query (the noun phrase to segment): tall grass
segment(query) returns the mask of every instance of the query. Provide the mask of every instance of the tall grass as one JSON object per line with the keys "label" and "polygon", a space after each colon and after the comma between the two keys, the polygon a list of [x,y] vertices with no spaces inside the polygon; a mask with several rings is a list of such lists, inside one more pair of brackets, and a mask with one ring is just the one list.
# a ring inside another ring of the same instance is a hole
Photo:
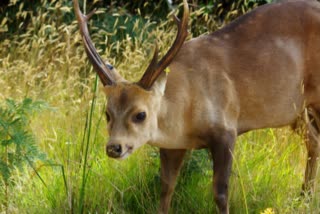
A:
{"label": "tall grass", "polygon": [[[0,103],[10,97],[18,100],[27,97],[45,100],[56,108],[56,112],[45,112],[32,120],[31,125],[41,147],[53,164],[49,166],[37,165],[37,171],[46,184],[46,188],[33,171],[17,172],[14,188],[10,194],[9,213],[156,213],[160,196],[159,158],[158,149],[146,145],[126,160],[121,162],[110,159],[105,155],[105,143],[108,137],[105,129],[106,125],[104,117],[105,105],[105,98],[100,85],[96,84],[96,76],[89,65],[81,41],[77,25],[73,18],[71,5],[61,0],[49,2],[43,1],[43,7],[35,14],[30,14],[31,24],[21,33],[12,35],[0,42],[0,82],[1,86]],[[278,130],[268,129],[249,133],[239,138],[234,153],[234,165],[231,178],[230,191],[231,213],[259,213],[265,211],[280,213],[315,213],[320,209],[319,188],[314,198],[299,198],[300,190],[303,179],[306,153],[301,137],[284,128]],[[156,23],[149,18],[136,16],[127,18],[116,12],[104,15],[101,8],[95,18],[100,23],[108,19],[107,24],[92,25],[97,21],[91,22],[92,37],[101,55],[115,65],[122,75],[130,80],[137,80],[149,62],[156,38],[163,53],[169,47],[177,30],[171,21]],[[203,150],[190,152],[181,173],[172,204],[172,213],[211,213],[216,211],[212,195],[212,163],[207,152]],[[192,12],[190,23],[192,30],[190,37],[216,28],[220,26],[209,17],[204,8]],[[0,212],[5,211],[2,195],[0,193]],[[58,15],[67,17],[68,21],[61,20]],[[19,17],[26,11],[19,11]]]}

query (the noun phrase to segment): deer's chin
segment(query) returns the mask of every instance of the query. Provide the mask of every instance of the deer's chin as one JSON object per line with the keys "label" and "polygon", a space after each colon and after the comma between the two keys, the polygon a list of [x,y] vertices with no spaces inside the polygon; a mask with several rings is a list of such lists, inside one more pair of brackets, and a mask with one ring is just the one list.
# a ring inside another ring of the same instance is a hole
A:
{"label": "deer's chin", "polygon": [[120,160],[123,160],[127,158],[131,153],[129,153],[128,151],[123,154],[118,158],[116,159]]}

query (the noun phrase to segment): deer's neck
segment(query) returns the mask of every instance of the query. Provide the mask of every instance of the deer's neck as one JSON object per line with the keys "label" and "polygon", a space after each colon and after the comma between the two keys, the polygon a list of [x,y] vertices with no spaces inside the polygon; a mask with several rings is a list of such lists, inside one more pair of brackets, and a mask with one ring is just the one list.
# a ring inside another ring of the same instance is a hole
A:
{"label": "deer's neck", "polygon": [[148,143],[161,148],[176,149],[189,149],[194,148],[188,136],[188,127],[191,123],[187,121],[188,110],[190,105],[187,101],[187,99],[184,99],[183,96],[175,96],[175,94],[170,93],[170,87],[168,92],[167,89],[165,96],[162,98],[158,115],[157,131],[153,134],[151,142]]}

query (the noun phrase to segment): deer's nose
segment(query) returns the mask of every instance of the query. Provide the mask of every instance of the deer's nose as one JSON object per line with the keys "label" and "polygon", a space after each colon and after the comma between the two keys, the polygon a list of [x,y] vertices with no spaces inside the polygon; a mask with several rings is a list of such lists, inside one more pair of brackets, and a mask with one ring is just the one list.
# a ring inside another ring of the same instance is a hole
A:
{"label": "deer's nose", "polygon": [[107,144],[106,151],[106,152],[109,157],[116,158],[120,157],[122,153],[122,146],[119,144],[109,144],[108,146]]}

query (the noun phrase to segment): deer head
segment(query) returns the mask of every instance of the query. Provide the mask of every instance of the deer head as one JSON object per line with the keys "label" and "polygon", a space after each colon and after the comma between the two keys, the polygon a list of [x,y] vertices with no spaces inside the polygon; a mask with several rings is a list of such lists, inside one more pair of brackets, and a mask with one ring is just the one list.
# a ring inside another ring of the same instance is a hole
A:
{"label": "deer head", "polygon": [[95,10],[86,15],[82,14],[77,0],[73,0],[74,8],[77,18],[84,46],[89,59],[92,64],[105,88],[105,92],[108,98],[106,112],[106,116],[108,124],[109,140],[106,149],[107,155],[114,158],[125,158],[136,149],[150,141],[157,132],[158,126],[158,113],[161,108],[161,101],[164,94],[166,82],[166,74],[164,70],[172,61],[182,46],[187,36],[187,31],[189,11],[187,1],[183,0],[184,8],[183,17],[181,21],[175,16],[173,17],[178,27],[178,32],[173,44],[166,54],[158,62],[158,48],[155,44],[155,51],[152,59],[141,79],[137,82],[132,83],[126,80],[109,64],[103,61],[97,52],[90,37],[87,24],[89,19],[95,12]]}

